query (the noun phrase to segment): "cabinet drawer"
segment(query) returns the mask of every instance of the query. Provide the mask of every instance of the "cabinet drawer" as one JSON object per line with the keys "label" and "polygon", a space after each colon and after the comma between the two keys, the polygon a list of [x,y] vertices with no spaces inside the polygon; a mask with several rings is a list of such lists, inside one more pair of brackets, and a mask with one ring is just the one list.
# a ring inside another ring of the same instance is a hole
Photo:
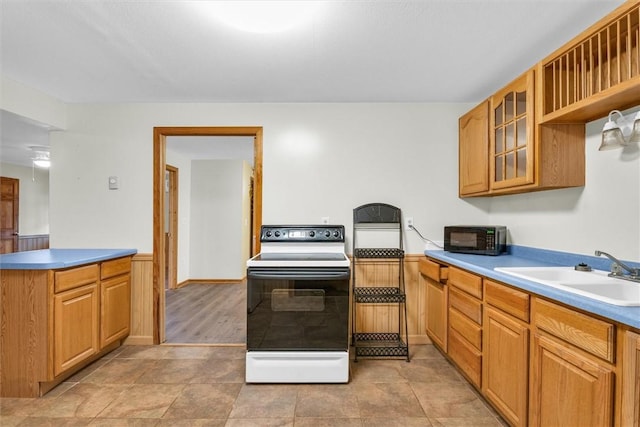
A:
{"label": "cabinet drawer", "polygon": [[428,259],[424,258],[419,260],[419,269],[420,273],[428,278],[437,282],[443,281],[447,279],[448,275],[448,267],[443,266]]}
{"label": "cabinet drawer", "polygon": [[472,383],[479,387],[481,386],[482,358],[481,352],[476,349],[465,341],[455,330],[449,329],[448,348],[448,353],[451,358],[464,373]]}
{"label": "cabinet drawer", "polygon": [[455,288],[449,286],[449,306],[455,308],[479,325],[482,325],[482,307],[481,302]]}
{"label": "cabinet drawer", "polygon": [[60,292],[97,281],[99,276],[98,272],[99,268],[97,264],[93,264],[62,271],[55,271],[54,276],[54,292]]}
{"label": "cabinet drawer", "polygon": [[129,273],[131,269],[131,257],[123,257],[125,258],[120,258],[103,262],[101,266],[101,278],[104,279],[118,275],[123,274]]}
{"label": "cabinet drawer", "polygon": [[498,283],[485,279],[485,298],[486,302],[519,319],[529,323],[529,318],[530,298],[528,294]]}
{"label": "cabinet drawer", "polygon": [[478,350],[481,350],[482,346],[482,328],[467,317],[454,308],[449,309],[449,327],[455,330]]}
{"label": "cabinet drawer", "polygon": [[537,328],[545,331],[593,355],[613,363],[615,358],[615,326],[611,324],[540,299],[534,297],[534,322]]}
{"label": "cabinet drawer", "polygon": [[448,284],[452,285],[473,296],[480,299],[482,298],[482,278],[471,273],[452,267],[451,266],[449,273]]}

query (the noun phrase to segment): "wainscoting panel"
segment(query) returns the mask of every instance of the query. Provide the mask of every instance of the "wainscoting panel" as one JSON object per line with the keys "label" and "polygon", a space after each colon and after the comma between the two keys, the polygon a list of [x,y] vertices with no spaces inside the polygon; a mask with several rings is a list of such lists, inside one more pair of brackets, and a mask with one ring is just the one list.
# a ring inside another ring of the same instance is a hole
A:
{"label": "wainscoting panel", "polygon": [[125,340],[125,344],[132,345],[153,345],[153,328],[154,324],[153,313],[153,254],[136,254],[132,260],[132,267],[131,278],[132,282],[131,321],[131,331],[129,337]]}
{"label": "wainscoting panel", "polygon": [[18,241],[18,251],[25,251],[45,249],[49,249],[49,234],[43,234],[41,235],[23,235],[19,236]]}

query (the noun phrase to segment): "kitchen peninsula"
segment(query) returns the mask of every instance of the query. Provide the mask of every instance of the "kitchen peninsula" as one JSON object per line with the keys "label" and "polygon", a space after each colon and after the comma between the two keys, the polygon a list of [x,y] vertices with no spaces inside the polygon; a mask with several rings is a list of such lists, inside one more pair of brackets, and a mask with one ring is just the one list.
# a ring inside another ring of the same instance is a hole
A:
{"label": "kitchen peninsula", "polygon": [[47,249],[0,255],[1,330],[0,339],[0,397],[39,397],[86,365],[119,346],[129,333],[131,314],[131,258],[137,251],[133,249]]}

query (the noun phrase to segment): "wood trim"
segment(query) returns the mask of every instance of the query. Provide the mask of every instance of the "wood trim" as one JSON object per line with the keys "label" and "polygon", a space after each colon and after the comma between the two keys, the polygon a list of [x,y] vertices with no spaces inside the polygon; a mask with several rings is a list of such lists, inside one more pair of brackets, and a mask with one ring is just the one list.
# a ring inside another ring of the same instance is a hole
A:
{"label": "wood trim", "polygon": [[169,204],[168,208],[169,214],[169,229],[166,241],[166,257],[165,261],[167,262],[166,271],[168,276],[166,279],[169,289],[175,289],[177,286],[177,269],[178,263],[177,258],[178,252],[177,248],[179,239],[178,231],[179,187],[179,169],[170,165],[166,165],[166,170],[169,176],[169,196],[168,200]]}
{"label": "wood trim", "polygon": [[260,251],[259,232],[262,222],[262,171],[263,153],[262,149],[263,127],[252,127],[154,127],[153,135],[153,275],[152,309],[153,313],[153,341],[155,345],[164,341],[164,319],[165,243],[164,227],[165,215],[164,184],[165,180],[164,175],[166,168],[166,136],[254,136],[254,170],[253,197],[252,232],[252,256]]}

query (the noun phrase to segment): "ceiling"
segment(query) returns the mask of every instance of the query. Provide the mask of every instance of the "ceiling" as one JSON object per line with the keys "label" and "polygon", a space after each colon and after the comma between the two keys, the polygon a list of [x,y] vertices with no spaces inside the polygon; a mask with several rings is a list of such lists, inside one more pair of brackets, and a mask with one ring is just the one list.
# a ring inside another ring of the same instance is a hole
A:
{"label": "ceiling", "polygon": [[[296,18],[294,27],[282,32],[260,33],[238,30],[220,19],[221,14],[210,9],[227,1],[76,0],[1,0],[0,29],[2,75],[68,103],[192,102],[231,103],[334,102],[479,102],[617,7],[623,0],[347,0],[268,2],[234,1],[256,10],[260,6],[311,4],[318,8],[306,19]],[[2,148],[3,162],[6,155],[5,135],[10,136],[12,123],[3,113]]]}

